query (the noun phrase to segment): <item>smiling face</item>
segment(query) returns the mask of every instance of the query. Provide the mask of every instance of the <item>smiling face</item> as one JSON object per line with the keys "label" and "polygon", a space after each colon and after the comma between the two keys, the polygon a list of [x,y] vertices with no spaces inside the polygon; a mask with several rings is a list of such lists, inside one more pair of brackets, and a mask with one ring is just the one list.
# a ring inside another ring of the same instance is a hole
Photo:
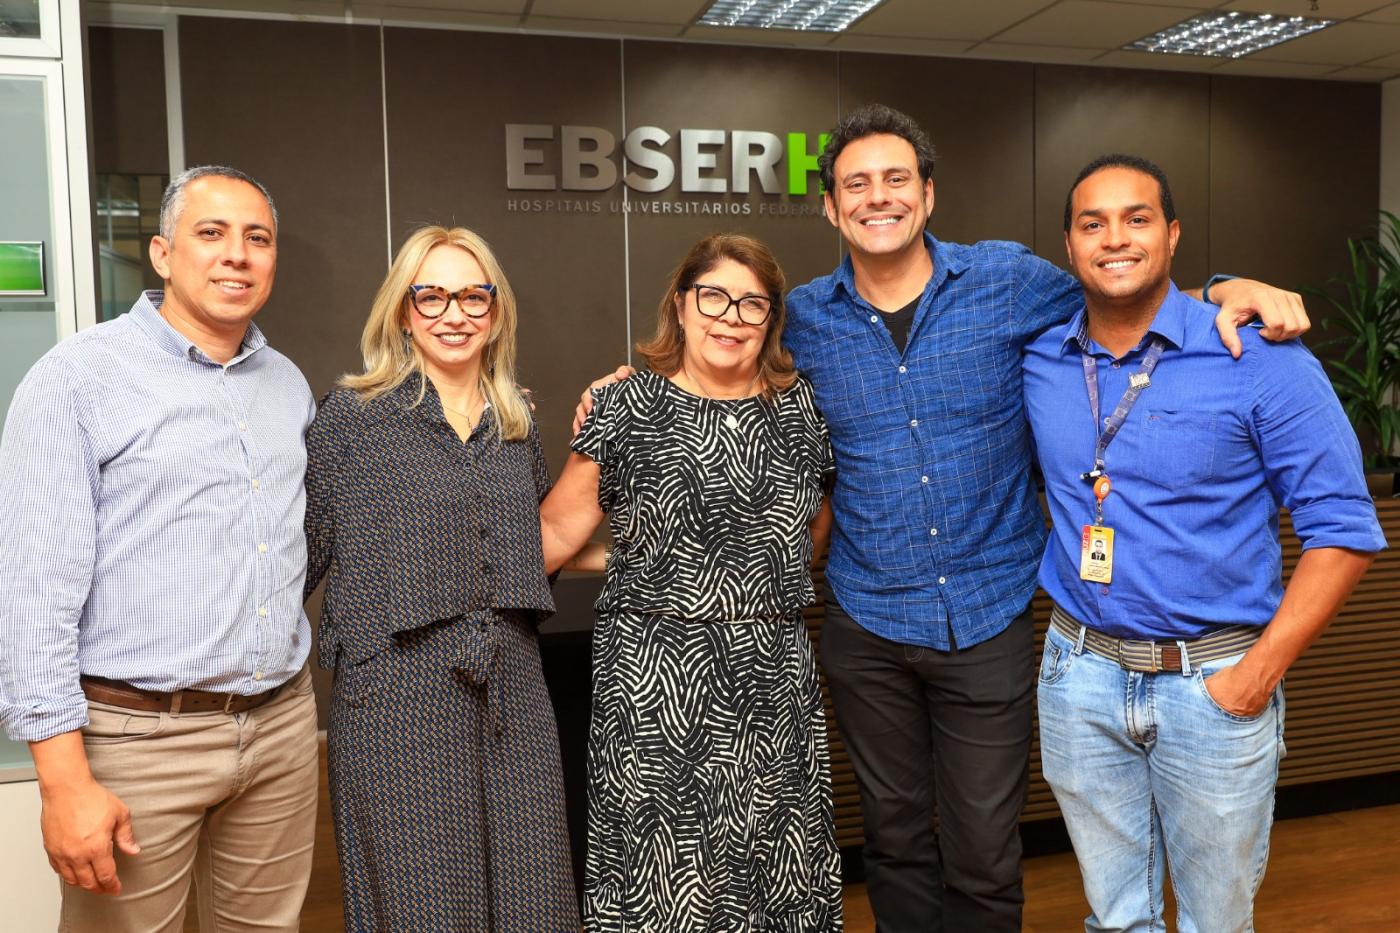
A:
{"label": "smiling face", "polygon": [[1070,267],[1083,286],[1089,307],[1130,305],[1157,308],[1169,290],[1171,260],[1179,238],[1179,224],[1175,219],[1168,223],[1163,213],[1158,181],[1143,171],[1116,166],[1102,169],[1082,180],[1073,192],[1066,244]]}
{"label": "smiling face", "polygon": [[888,134],[876,134],[852,141],[842,149],[833,166],[835,189],[824,195],[825,212],[830,222],[838,228],[856,258],[890,256],[923,250],[922,234],[934,205],[933,183],[919,178],[917,157],[913,146],[903,138]]}
{"label": "smiling face", "polygon": [[170,238],[153,236],[149,250],[152,266],[165,282],[165,296],[160,311],[178,331],[198,344],[205,338],[241,340],[249,322],[269,297],[275,274],[277,253],[273,213],[266,200],[256,188],[244,181],[220,176],[204,176],[189,183],[184,190],[180,210]]}
{"label": "smiling face", "polygon": [[[760,325],[745,324],[739,319],[737,306],[732,306],[719,318],[708,317],[698,310],[696,290],[686,286],[673,300],[684,337],[683,363],[687,371],[706,377],[733,382],[751,380],[757,376],[761,351],[773,318],[773,313]],[[697,276],[694,283],[719,287],[735,299],[751,296],[770,297],[751,268],[726,257],[713,267]]]}
{"label": "smiling face", "polygon": [[[445,378],[453,380],[472,375],[479,368],[481,354],[488,342],[492,323],[496,315],[494,304],[487,314],[476,318],[468,317],[454,298],[441,316],[429,320],[418,313],[410,301],[405,300],[405,322],[422,357],[424,369],[430,378]],[[477,260],[466,250],[451,244],[439,244],[428,252],[413,280],[415,285],[434,285],[455,293],[469,285],[490,284]]]}

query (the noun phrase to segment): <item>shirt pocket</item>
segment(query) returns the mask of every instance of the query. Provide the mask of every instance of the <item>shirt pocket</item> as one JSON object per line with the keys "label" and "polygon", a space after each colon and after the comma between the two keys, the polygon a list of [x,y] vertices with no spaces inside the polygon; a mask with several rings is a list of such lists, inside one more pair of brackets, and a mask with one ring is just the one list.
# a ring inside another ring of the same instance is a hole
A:
{"label": "shirt pocket", "polygon": [[1140,466],[1147,480],[1165,488],[1174,490],[1186,488],[1210,481],[1215,475],[1220,433],[1220,414],[1212,411],[1162,408],[1149,410],[1146,414],[1146,426],[1148,461]]}

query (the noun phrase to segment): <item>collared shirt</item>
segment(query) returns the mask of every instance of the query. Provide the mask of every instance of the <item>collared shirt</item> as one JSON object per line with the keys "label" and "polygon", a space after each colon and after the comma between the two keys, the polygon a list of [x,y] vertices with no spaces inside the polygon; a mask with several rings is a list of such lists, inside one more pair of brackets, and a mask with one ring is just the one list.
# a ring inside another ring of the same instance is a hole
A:
{"label": "collared shirt", "polygon": [[339,386],[324,398],[308,436],[307,507],[308,591],[326,577],[317,652],[322,666],[361,661],[389,647],[392,634],[460,616],[479,618],[493,610],[519,610],[536,622],[553,614],[554,606],[543,563],[538,505],[550,488],[550,476],[535,427],[520,441],[501,440],[494,410],[487,406],[474,433],[463,443],[445,417],[433,382],[412,374],[396,387],[365,403],[353,390]]}
{"label": "collared shirt", "polygon": [[934,270],[919,302],[904,353],[898,352],[878,311],[858,295],[849,257],[835,272],[792,291],[785,340],[799,368],[813,382],[818,406],[829,425],[838,473],[832,500],[835,516],[826,578],[842,608],[863,627],[892,641],[941,649],[977,644],[1001,632],[1027,605],[1034,590],[1036,562],[1044,540],[1044,523],[1030,475],[1030,443],[1023,412],[1020,353],[1034,334],[1071,316],[1080,295],[1076,280],[1018,244],[988,241],[970,246],[939,242],[926,235]]}
{"label": "collared shirt", "polygon": [[303,537],[305,433],[315,407],[303,375],[250,324],[238,354],[225,365],[212,361],[160,317],[161,291],[149,291],[122,318],[97,325],[63,341],[33,367],[16,391],[0,443],[0,553],[5,556],[0,598],[0,717],[12,739],[36,741],[78,728],[87,721],[79,673],[122,680],[148,690],[171,691],[188,688],[243,694],[258,694],[286,681],[304,665],[311,636],[301,603],[306,551]]}
{"label": "collared shirt", "polygon": [[[1040,569],[1040,584],[1065,610],[1088,625],[1121,638],[1190,640],[1225,624],[1268,624],[1283,595],[1277,511],[1286,505],[1304,549],[1334,546],[1372,553],[1386,546],[1366,485],[1357,440],[1319,363],[1298,340],[1272,345],[1253,328],[1242,328],[1243,358],[1234,361],[1218,339],[1212,309],[1172,288],[1142,342],[1118,360],[1089,338],[1083,309],[1065,326],[1051,329],[1030,345],[1025,356],[1025,395],[1054,526]],[[1155,335],[1166,341],[1162,357],[1104,456],[1112,490],[1104,502],[1103,522],[1114,530],[1112,582],[1104,586],[1079,579],[1081,528],[1094,520],[1094,495],[1080,474],[1092,468],[1098,428],[1091,413],[1081,353],[1094,357],[1102,419],[1110,416]]]}

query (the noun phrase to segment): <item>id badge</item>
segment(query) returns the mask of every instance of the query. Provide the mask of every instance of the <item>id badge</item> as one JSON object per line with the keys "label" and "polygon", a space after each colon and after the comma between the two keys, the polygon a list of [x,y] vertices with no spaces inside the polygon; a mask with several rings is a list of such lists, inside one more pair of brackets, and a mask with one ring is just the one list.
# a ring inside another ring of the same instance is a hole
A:
{"label": "id badge", "polygon": [[1096,525],[1085,525],[1082,529],[1080,571],[1081,580],[1106,584],[1111,582],[1112,576],[1114,533],[1112,528]]}

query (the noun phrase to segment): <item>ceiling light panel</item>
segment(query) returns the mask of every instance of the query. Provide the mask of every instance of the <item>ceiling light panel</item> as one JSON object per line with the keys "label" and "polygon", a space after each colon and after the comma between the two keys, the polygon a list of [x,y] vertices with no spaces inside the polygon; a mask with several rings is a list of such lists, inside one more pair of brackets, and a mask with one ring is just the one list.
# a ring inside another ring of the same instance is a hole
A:
{"label": "ceiling light panel", "polygon": [[1334,25],[1334,20],[1261,13],[1235,12],[1202,14],[1125,46],[1129,50],[1169,54],[1192,55],[1237,59],[1253,53]]}
{"label": "ceiling light panel", "polygon": [[885,0],[715,0],[697,22],[713,26],[776,29],[838,33],[843,31],[855,21]]}

